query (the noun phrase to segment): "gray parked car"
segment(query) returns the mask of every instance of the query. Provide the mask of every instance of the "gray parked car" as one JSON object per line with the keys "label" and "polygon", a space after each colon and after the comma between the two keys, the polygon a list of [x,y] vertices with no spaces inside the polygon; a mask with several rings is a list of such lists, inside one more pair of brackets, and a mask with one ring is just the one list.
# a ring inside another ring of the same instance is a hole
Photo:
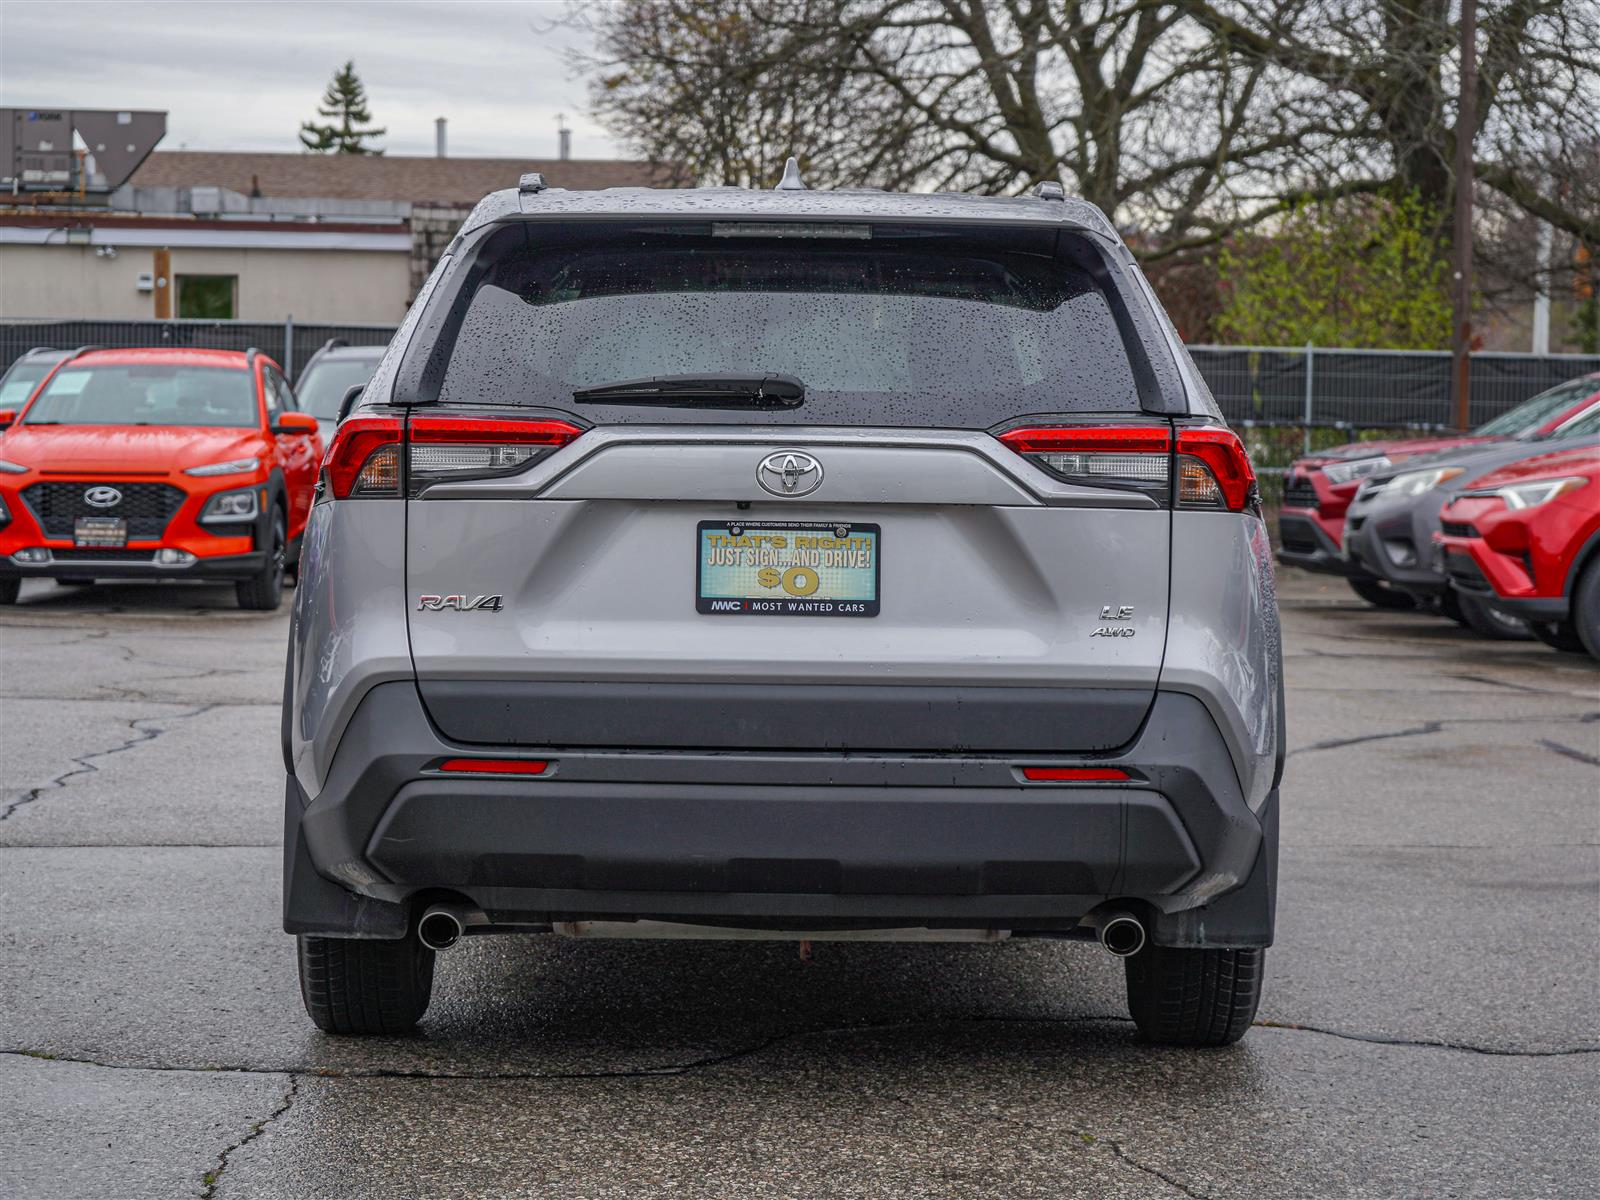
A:
{"label": "gray parked car", "polygon": [[320,347],[301,370],[293,386],[302,411],[309,412],[317,418],[320,431],[325,442],[331,441],[339,416],[342,402],[351,388],[365,386],[385,353],[385,345],[351,345],[340,339],[331,339]]}
{"label": "gray parked car", "polygon": [[1125,960],[1129,1008],[1147,1039],[1194,1046],[1235,1042],[1252,1023],[1273,928],[1284,700],[1270,548],[1249,463],[1110,222],[1050,184],[1026,199],[802,190],[791,175],[778,190],[547,190],[536,176],[480,202],[429,279],[328,455],[301,562],[285,692],[285,929],[298,935],[302,993],[313,1021],[333,1033],[400,1032],[428,1005],[435,955],[467,934],[972,941],[1028,937],[1097,939]]}
{"label": "gray parked car", "polygon": [[1494,638],[1545,637],[1544,628],[1532,628],[1522,618],[1496,609],[1482,599],[1450,588],[1442,563],[1434,552],[1432,537],[1440,529],[1440,511],[1482,476],[1510,463],[1596,442],[1600,435],[1600,401],[1595,401],[1547,434],[1504,441],[1469,445],[1407,460],[1401,468],[1379,473],[1364,481],[1347,511],[1343,535],[1343,553],[1367,571],[1424,602],[1438,604],[1441,610],[1484,636]]}

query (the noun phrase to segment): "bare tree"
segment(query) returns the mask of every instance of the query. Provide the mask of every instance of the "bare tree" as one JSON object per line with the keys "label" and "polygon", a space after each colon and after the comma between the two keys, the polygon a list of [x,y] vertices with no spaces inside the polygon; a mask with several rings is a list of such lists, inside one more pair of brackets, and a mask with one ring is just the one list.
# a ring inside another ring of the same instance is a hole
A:
{"label": "bare tree", "polygon": [[[596,109],[615,131],[642,150],[710,182],[767,183],[792,151],[819,183],[1008,192],[1055,177],[1137,231],[1146,258],[1190,255],[1303,202],[1368,192],[1415,193],[1432,212],[1450,211],[1456,33],[1450,0],[734,0],[709,6],[688,0],[621,0],[598,10]],[[1593,244],[1600,243],[1599,184],[1580,165],[1598,143],[1600,6],[1566,0],[1484,2],[1479,70],[1480,178],[1499,197]]]}

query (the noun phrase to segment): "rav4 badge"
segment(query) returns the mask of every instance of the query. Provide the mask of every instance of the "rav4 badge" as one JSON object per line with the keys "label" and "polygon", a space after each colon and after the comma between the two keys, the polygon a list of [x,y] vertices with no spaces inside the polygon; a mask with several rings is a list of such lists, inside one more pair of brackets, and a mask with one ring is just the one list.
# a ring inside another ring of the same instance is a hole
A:
{"label": "rav4 badge", "polygon": [[418,601],[418,611],[454,611],[461,612],[476,611],[499,612],[502,607],[502,597],[498,595],[478,595],[470,598],[464,595],[420,595]]}

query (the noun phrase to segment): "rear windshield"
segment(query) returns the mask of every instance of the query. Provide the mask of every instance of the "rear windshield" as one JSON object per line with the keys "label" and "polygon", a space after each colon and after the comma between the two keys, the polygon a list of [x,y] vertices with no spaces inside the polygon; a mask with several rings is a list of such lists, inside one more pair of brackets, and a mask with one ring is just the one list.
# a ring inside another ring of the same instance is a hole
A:
{"label": "rear windshield", "polygon": [[24,425],[143,425],[247,428],[257,424],[259,420],[252,372],[244,369],[158,364],[106,365],[67,366],[58,371],[25,413]]}
{"label": "rear windshield", "polygon": [[[531,224],[500,233],[485,246],[440,386],[441,403],[525,405],[566,409],[594,422],[659,421],[767,422],[984,428],[1026,412],[1134,412],[1140,407],[1135,375],[1106,289],[1090,269],[1079,236],[1054,230],[983,231],[888,225],[758,226],[737,223],[673,227],[546,226]],[[655,376],[762,376],[776,373],[800,380],[805,403],[794,409],[756,411],[575,401],[575,390]]]}
{"label": "rear windshield", "polygon": [[339,407],[349,387],[368,384],[380,358],[369,359],[323,359],[311,366],[298,382],[295,389],[300,408],[320,419],[331,420],[337,417]]}

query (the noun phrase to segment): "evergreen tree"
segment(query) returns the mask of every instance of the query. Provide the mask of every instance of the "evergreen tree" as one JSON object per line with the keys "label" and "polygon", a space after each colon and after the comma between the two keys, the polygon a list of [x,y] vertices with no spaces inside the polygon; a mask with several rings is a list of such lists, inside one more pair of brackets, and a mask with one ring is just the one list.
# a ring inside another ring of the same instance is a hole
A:
{"label": "evergreen tree", "polygon": [[383,136],[387,131],[382,128],[360,128],[370,124],[372,119],[364,87],[355,72],[352,60],[348,62],[334,74],[318,108],[319,115],[330,120],[324,124],[306,122],[301,125],[300,140],[307,151],[318,153],[369,154],[381,155],[384,151],[366,145],[367,141]]}

